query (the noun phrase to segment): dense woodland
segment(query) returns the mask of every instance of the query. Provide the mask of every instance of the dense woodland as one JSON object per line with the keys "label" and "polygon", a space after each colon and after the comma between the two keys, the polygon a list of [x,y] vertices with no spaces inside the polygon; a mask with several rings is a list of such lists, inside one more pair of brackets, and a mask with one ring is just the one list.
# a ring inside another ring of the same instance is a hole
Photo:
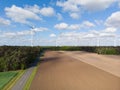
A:
{"label": "dense woodland", "polygon": [[10,46],[4,46],[0,47],[0,71],[6,71],[13,70],[24,69],[28,67],[30,63],[34,62],[34,61],[39,54],[40,52],[40,48],[36,47],[24,47]]}
{"label": "dense woodland", "polygon": [[115,54],[120,55],[120,47],[82,47],[76,46],[78,47],[70,46],[54,47],[53,46],[49,47],[51,46],[41,47],[32,47],[20,46],[22,47],[18,46],[1,46],[0,49],[0,71],[7,71],[14,70],[25,69],[33,62],[34,62],[37,56],[40,55],[41,52],[48,50],[53,50],[57,51],[61,50],[70,51],[84,51],[96,53],[101,54]]}

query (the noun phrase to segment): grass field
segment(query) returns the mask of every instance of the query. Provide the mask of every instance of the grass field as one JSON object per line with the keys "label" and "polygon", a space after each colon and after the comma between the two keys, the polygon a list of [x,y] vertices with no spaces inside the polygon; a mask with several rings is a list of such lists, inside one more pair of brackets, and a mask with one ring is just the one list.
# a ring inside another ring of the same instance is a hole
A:
{"label": "grass field", "polygon": [[9,72],[0,72],[0,90],[13,78],[19,73],[16,71],[11,71]]}

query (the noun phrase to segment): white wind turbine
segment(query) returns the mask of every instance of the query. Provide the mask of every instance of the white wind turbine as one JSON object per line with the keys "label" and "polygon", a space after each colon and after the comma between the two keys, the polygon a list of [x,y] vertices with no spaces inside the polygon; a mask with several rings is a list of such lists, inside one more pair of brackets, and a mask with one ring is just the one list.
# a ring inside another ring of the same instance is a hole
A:
{"label": "white wind turbine", "polygon": [[60,42],[61,38],[62,34],[61,36],[62,33],[60,32],[58,36],[56,38],[55,42],[56,46],[55,44],[56,48],[58,46],[60,46]]}
{"label": "white wind turbine", "polygon": [[116,46],[120,46],[120,35],[116,34],[116,36],[114,42],[116,45]]}
{"label": "white wind turbine", "polygon": [[118,35],[117,39],[118,37],[118,46],[120,46],[120,35]]}
{"label": "white wind turbine", "polygon": [[31,47],[33,47],[33,42],[34,32],[35,26],[33,25],[26,25],[30,28],[31,40],[30,38],[31,43]]}
{"label": "white wind turbine", "polygon": [[120,46],[120,37],[118,40],[118,46]]}
{"label": "white wind turbine", "polygon": [[114,41],[113,46],[116,47],[117,35],[113,33],[102,33],[99,35],[103,38],[113,38],[113,43]]}
{"label": "white wind turbine", "polygon": [[114,47],[118,46],[117,45],[117,35],[115,33],[113,37],[114,37]]}
{"label": "white wind turbine", "polygon": [[33,41],[34,35],[35,31],[34,33],[35,26],[31,25],[33,26],[28,26],[32,29],[30,30],[31,36],[31,47],[33,47]]}
{"label": "white wind turbine", "polygon": [[33,48],[33,41],[34,35],[37,31],[38,32],[48,31],[48,29],[44,27],[40,27],[38,28],[32,25],[33,26],[30,25],[28,26],[32,29],[30,30],[31,36],[31,45]]}
{"label": "white wind turbine", "polygon": [[100,38],[101,40],[100,32],[96,31],[92,31],[92,34],[96,37],[93,37],[97,39],[96,47],[97,45],[99,48],[100,44]]}

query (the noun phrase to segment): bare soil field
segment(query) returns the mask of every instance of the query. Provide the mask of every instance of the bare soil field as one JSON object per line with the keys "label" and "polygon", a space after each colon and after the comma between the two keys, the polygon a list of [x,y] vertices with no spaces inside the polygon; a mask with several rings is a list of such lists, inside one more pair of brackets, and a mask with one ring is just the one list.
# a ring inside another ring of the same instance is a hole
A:
{"label": "bare soil field", "polygon": [[70,57],[75,58],[73,59],[79,60],[83,62],[87,63],[96,67],[112,74],[116,76],[120,77],[120,55],[99,55],[95,53],[91,53],[78,51],[71,52],[67,52],[63,51],[65,52],[62,51],[62,52]]}
{"label": "bare soil field", "polygon": [[[82,61],[78,60],[72,56],[70,56],[75,54],[75,53],[82,57],[83,55],[83,60],[85,57],[84,53],[78,52],[74,52],[74,54],[63,52],[52,51],[48,51],[44,53],[46,54],[45,55],[43,60],[40,64],[38,68],[38,70],[33,81],[31,85],[30,90],[120,90],[120,77],[119,77],[108,72],[93,65],[88,63],[86,63]],[[91,59],[95,59],[98,60],[98,57],[94,57]],[[86,59],[84,60],[89,59],[86,55]],[[102,56],[105,58],[108,58],[106,57]],[[118,61],[117,59],[116,61]]]}

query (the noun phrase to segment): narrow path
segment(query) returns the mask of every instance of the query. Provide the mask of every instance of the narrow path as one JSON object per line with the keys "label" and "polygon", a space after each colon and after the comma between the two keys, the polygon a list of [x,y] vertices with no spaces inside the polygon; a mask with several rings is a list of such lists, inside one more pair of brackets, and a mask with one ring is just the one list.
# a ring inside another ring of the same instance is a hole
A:
{"label": "narrow path", "polygon": [[23,90],[23,88],[29,78],[31,74],[34,69],[34,67],[30,67],[30,68],[26,70],[26,71],[23,75],[12,88],[11,90]]}
{"label": "narrow path", "polygon": [[28,68],[21,78],[20,78],[12,88],[11,90],[23,90],[23,88],[29,78],[32,73],[34,69],[37,64],[38,60],[39,61],[38,57],[33,64],[31,64],[30,68]]}
{"label": "narrow path", "polygon": [[[43,61],[41,62],[37,72],[33,81],[31,85],[30,90],[120,90],[120,78],[105,71],[101,69],[95,67],[91,65],[75,59],[70,56],[66,55],[65,53],[54,51],[47,51],[45,54]],[[83,54],[85,53],[81,53],[81,55]]]}

